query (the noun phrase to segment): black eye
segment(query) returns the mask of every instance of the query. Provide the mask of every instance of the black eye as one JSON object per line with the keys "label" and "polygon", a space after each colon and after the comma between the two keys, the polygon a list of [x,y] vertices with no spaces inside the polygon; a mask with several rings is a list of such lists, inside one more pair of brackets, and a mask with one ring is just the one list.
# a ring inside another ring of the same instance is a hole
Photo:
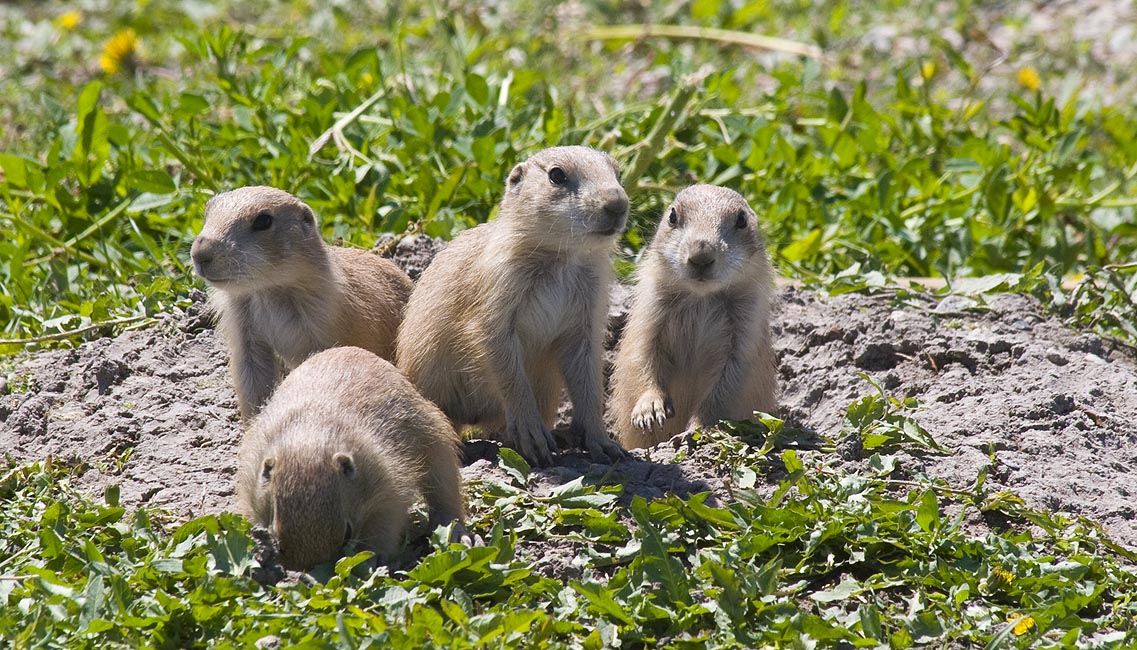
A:
{"label": "black eye", "polygon": [[261,472],[261,480],[266,483],[271,480],[274,463],[274,459],[269,458],[264,460]]}
{"label": "black eye", "polygon": [[567,182],[567,175],[560,167],[552,167],[548,172],[548,176],[551,183],[555,185],[561,185]]}
{"label": "black eye", "polygon": [[745,229],[748,225],[748,217],[745,211],[740,210],[737,215],[736,222],[736,228],[742,230],[740,229]]}
{"label": "black eye", "polygon": [[273,222],[273,216],[267,212],[261,212],[257,214],[252,223],[252,231],[263,231],[269,229]]}
{"label": "black eye", "polygon": [[677,212],[674,207],[670,209],[668,216],[668,221],[669,225],[675,227],[678,223],[678,219]]}

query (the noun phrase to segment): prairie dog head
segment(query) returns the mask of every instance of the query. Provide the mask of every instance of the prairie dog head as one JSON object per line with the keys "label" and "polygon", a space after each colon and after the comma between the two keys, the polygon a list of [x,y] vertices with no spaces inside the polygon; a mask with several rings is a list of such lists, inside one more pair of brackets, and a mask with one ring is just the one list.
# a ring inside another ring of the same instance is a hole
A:
{"label": "prairie dog head", "polygon": [[584,146],[564,146],[544,149],[514,167],[509,175],[501,213],[512,221],[524,232],[548,241],[571,239],[584,245],[606,246],[612,244],[625,227],[629,206],[627,195],[621,185],[616,161],[609,155]]}
{"label": "prairie dog head", "polygon": [[219,194],[210,199],[205,208],[205,221],[191,248],[191,256],[196,274],[217,289],[236,292],[290,285],[302,280],[310,271],[310,263],[322,258],[324,245],[313,212],[306,204],[287,192],[266,186],[250,186]]}
{"label": "prairie dog head", "polygon": [[302,434],[288,436],[265,449],[255,467],[255,485],[244,485],[252,494],[252,520],[270,529],[278,543],[282,564],[289,569],[304,569],[339,558],[346,543],[356,538],[363,525],[360,519],[359,507],[373,497],[367,494],[374,477],[363,476],[365,465],[354,450],[337,447],[333,436],[323,436],[312,430]]}
{"label": "prairie dog head", "polygon": [[681,191],[665,212],[648,250],[667,271],[661,281],[696,293],[712,292],[743,279],[767,281],[764,277],[754,278],[755,273],[764,273],[766,255],[764,239],[758,228],[756,215],[741,195],[730,189],[709,185],[694,185]]}

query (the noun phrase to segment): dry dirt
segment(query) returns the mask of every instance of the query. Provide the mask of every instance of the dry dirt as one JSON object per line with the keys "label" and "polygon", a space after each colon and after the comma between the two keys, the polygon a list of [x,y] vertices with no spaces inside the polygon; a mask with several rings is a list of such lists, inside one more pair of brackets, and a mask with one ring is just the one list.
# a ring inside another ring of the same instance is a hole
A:
{"label": "dry dirt", "polygon": [[[1137,550],[1137,361],[1094,336],[1069,329],[1026,296],[994,295],[983,306],[958,297],[896,305],[891,297],[856,295],[829,297],[796,288],[781,289],[775,331],[782,388],[782,414],[791,426],[835,439],[849,403],[876,390],[858,373],[866,373],[896,397],[916,397],[923,406],[914,415],[949,455],[898,456],[905,474],[938,477],[959,488],[973,482],[980,467],[990,464],[989,488],[1013,490],[1032,506],[1096,520],[1115,541]],[[235,400],[226,372],[226,351],[205,316],[201,291],[188,311],[168,314],[157,327],[93,341],[75,349],[32,353],[16,359],[0,386],[0,448],[17,460],[58,459],[82,464],[78,484],[96,495],[109,482],[119,483],[125,506],[159,506],[188,517],[232,508],[234,464],[240,432]],[[594,464],[579,453],[564,453],[553,467],[536,470],[538,490],[585,475],[624,485],[624,498],[712,490],[721,497],[730,474],[707,448],[688,448],[677,439],[612,466]],[[465,479],[504,477],[493,461],[493,446],[469,443]],[[438,246],[428,241],[406,242],[390,251],[398,262],[413,270],[422,268]],[[855,445],[838,440],[837,451],[825,455],[835,467],[861,464]],[[625,291],[616,290],[612,312],[614,331],[621,329]],[[555,573],[555,549],[529,549]]]}

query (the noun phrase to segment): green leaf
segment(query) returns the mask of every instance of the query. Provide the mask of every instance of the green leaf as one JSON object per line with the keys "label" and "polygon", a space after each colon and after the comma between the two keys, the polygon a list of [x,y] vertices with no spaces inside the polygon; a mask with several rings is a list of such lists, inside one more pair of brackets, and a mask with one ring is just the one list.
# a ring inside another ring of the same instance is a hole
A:
{"label": "green leaf", "polygon": [[819,229],[813,229],[806,234],[780,250],[781,257],[791,262],[798,262],[812,258],[818,254],[821,250],[822,238],[822,231]]}
{"label": "green leaf", "polygon": [[691,592],[686,572],[682,564],[672,557],[659,529],[652,523],[646,500],[638,496],[633,499],[631,507],[632,515],[640,529],[641,543],[641,551],[634,562],[646,575],[651,580],[661,585],[668,595],[671,603],[689,605],[691,601]]}
{"label": "green leaf", "polygon": [[125,210],[132,214],[139,214],[168,206],[176,202],[178,195],[169,193],[157,194],[145,192],[136,197]]}
{"label": "green leaf", "polygon": [[362,551],[350,556],[338,560],[335,565],[335,574],[341,578],[345,578],[350,575],[355,567],[362,565],[372,559],[376,555],[370,551]]}
{"label": "green leaf", "polygon": [[162,195],[175,192],[177,188],[172,178],[164,170],[140,170],[133,173],[127,178],[127,186],[138,191],[143,192]]}
{"label": "green leaf", "polygon": [[598,584],[575,581],[569,584],[574,591],[585,597],[591,606],[601,613],[617,620],[627,625],[635,625],[635,620],[615,599],[610,589]]}
{"label": "green leaf", "polygon": [[940,516],[938,501],[934,491],[928,489],[921,496],[916,519],[919,526],[924,530],[928,532],[934,532],[939,528]]}
{"label": "green leaf", "polygon": [[801,472],[804,468],[804,466],[798,458],[796,452],[791,449],[784,450],[781,457],[787,473]]}
{"label": "green leaf", "polygon": [[2,169],[4,174],[4,181],[11,187],[26,189],[28,181],[27,169],[28,161],[20,157],[4,153],[0,153],[0,169]]}
{"label": "green leaf", "polygon": [[81,129],[88,119],[95,111],[98,103],[103,86],[101,81],[96,80],[89,83],[80,91],[76,104],[77,115],[76,120]]}
{"label": "green leaf", "polygon": [[465,87],[466,91],[476,103],[484,106],[490,104],[490,94],[489,87],[484,77],[473,73],[467,73],[465,77]]}
{"label": "green leaf", "polygon": [[107,505],[113,508],[117,508],[119,504],[120,494],[120,488],[118,484],[114,483],[108,483],[104,490],[104,500]]}
{"label": "green leaf", "polygon": [[41,549],[41,554],[45,560],[53,560],[59,557],[63,554],[63,543],[56,531],[49,527],[42,527],[38,533],[38,537]]}
{"label": "green leaf", "polygon": [[513,478],[516,484],[522,487],[527,485],[531,469],[528,463],[515,451],[507,447],[502,447],[498,450],[499,458],[499,465],[509,476]]}
{"label": "green leaf", "polygon": [[857,611],[860,622],[863,635],[867,638],[879,641],[885,641],[881,620],[881,613],[879,609],[875,604],[869,603],[864,603],[859,606]]}
{"label": "green leaf", "polygon": [[825,604],[827,603],[845,600],[864,591],[862,583],[850,575],[845,575],[840,582],[829,590],[811,593],[809,597],[815,601]]}
{"label": "green leaf", "polygon": [[79,597],[82,603],[78,627],[80,631],[87,629],[94,620],[100,616],[104,608],[106,600],[106,595],[102,576],[98,574],[93,574]]}

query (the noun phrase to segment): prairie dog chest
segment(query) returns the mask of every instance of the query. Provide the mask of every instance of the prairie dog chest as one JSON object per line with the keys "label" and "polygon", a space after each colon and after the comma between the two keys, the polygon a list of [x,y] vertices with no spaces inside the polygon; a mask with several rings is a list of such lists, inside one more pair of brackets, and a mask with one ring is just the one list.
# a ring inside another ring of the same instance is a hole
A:
{"label": "prairie dog chest", "polygon": [[518,333],[523,340],[537,342],[550,342],[570,328],[579,329],[588,327],[597,300],[601,299],[599,273],[582,263],[550,263],[544,268],[535,269],[532,282],[518,305],[515,322]]}
{"label": "prairie dog chest", "polygon": [[335,345],[334,323],[337,316],[337,301],[329,294],[319,295],[281,290],[252,296],[249,306],[250,321],[289,369],[295,368],[314,352]]}
{"label": "prairie dog chest", "polygon": [[733,333],[731,320],[725,305],[721,301],[708,297],[682,301],[666,309],[661,324],[659,343],[674,368],[687,372],[696,371],[709,365],[721,363],[730,352]]}

